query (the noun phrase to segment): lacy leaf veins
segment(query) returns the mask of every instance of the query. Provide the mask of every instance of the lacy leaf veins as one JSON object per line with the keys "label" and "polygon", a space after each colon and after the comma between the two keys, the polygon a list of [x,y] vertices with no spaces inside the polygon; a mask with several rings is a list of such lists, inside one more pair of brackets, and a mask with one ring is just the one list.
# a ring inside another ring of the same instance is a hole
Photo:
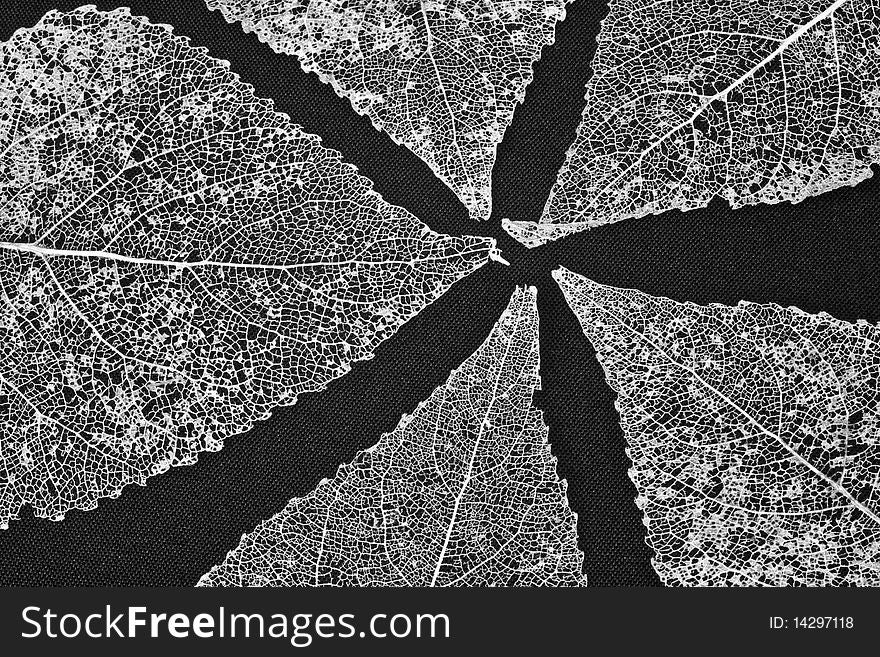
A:
{"label": "lacy leaf veins", "polygon": [[555,23],[565,18],[565,0],[449,0],[358,0],[350,3],[339,0],[206,0],[210,9],[220,9],[228,22],[239,21],[277,52],[297,55],[304,70],[315,72],[341,96],[349,99],[357,112],[368,115],[376,128],[384,131],[396,142],[405,145],[429,165],[436,175],[449,186],[477,219],[489,218],[491,207],[491,174],[496,148],[512,118],[516,103],[521,102],[543,45],[553,43]]}
{"label": "lacy leaf veins", "polygon": [[318,390],[362,360],[411,317],[494,254],[492,239],[436,235],[404,210],[386,204],[362,176],[251,91],[222,63],[169,32],[121,10],[106,13],[87,7],[68,13],[50,13],[33,29],[21,30],[0,47],[0,350],[0,526],[6,527],[26,504],[39,516],[60,519],[70,509],[94,509],[99,498],[118,495],[122,487],[195,460],[199,451],[220,449],[225,438],[246,431],[278,405],[292,404],[300,392]]}
{"label": "lacy leaf veins", "polygon": [[539,222],[505,222],[505,229],[529,247],[587,228],[674,209],[688,210],[707,206],[714,197],[726,200],[733,208],[760,203],[794,202],[846,185],[853,185],[871,176],[871,165],[880,162],[880,45],[877,38],[880,4],[877,0],[726,1],[702,0],[612,0],[601,30],[582,121]]}
{"label": "lacy leaf veins", "polygon": [[536,291],[518,288],[487,340],[410,416],[404,416],[396,429],[339,470],[334,480],[324,480],[309,496],[292,500],[285,509],[242,538],[240,545],[199,581],[202,586],[305,586],[328,585],[371,586],[578,586],[587,583],[581,572],[583,555],[577,548],[576,519],[566,500],[566,483],[559,480],[540,412],[531,406],[533,392],[540,387]]}
{"label": "lacy leaf veins", "polygon": [[595,350],[610,386],[618,393],[617,406],[633,466],[630,472],[648,530],[648,542],[655,551],[654,566],[664,583],[683,585],[880,585],[880,429],[878,423],[880,329],[863,321],[854,324],[771,304],[697,305],[649,296],[639,291],[602,286],[562,268],[553,273]]}

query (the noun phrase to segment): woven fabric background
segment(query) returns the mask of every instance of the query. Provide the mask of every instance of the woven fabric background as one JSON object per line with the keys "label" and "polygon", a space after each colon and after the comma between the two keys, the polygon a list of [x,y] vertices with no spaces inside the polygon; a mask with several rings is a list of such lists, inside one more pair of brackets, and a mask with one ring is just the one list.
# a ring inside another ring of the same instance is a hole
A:
{"label": "woven fabric background", "polygon": [[[221,452],[202,455],[198,464],[151,478],[145,488],[128,486],[119,499],[102,501],[96,511],[71,513],[60,523],[34,519],[29,510],[0,537],[0,583],[23,585],[190,585],[237,544],[241,535],[281,509],[290,498],[308,493],[321,480],[390,430],[479,346],[504,308],[516,283],[538,286],[543,389],[535,400],[544,413],[560,475],[567,479],[590,585],[659,585],[627,471],[629,464],[611,392],[590,347],[549,274],[560,264],[600,282],[699,303],[774,302],[849,320],[880,321],[877,257],[880,240],[880,183],[876,179],[800,203],[731,210],[722,202],[685,214],[676,212],[607,226],[527,251],[500,230],[500,218],[537,220],[579,121],[596,37],[607,6],[596,0],[575,0],[557,31],[557,43],[545,49],[526,97],[500,147],[494,174],[492,219],[481,223],[469,220],[463,206],[420,160],[375,129],[315,76],[303,73],[294,57],[278,55],[198,0],[128,1],[133,14],[167,24],[218,59],[226,59],[242,79],[359,168],[389,202],[403,206],[436,230],[453,234],[473,233],[495,236],[511,266],[490,265],[463,281],[383,344],[372,361],[360,364],[322,393],[303,395],[295,406],[281,409],[249,433],[229,440]],[[70,10],[81,3],[57,0],[5,2],[0,16],[0,39],[5,40],[19,27],[31,27],[50,9]],[[100,10],[120,6],[101,0]]]}

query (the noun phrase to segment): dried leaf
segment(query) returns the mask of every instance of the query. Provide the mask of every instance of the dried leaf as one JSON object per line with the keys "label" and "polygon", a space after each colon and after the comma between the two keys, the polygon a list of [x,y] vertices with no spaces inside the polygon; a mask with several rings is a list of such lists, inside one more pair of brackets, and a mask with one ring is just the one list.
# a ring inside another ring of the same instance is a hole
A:
{"label": "dried leaf", "polygon": [[749,0],[657,2],[653,0],[612,0],[600,34],[582,122],[539,223],[506,221],[506,230],[530,247],[587,228],[674,209],[687,210],[704,207],[714,198],[726,199],[733,208],[760,203],[796,202],[845,185],[853,185],[871,176],[871,165],[880,162],[880,51],[877,0],[818,0],[753,2]]}
{"label": "dried leaf", "polygon": [[309,496],[292,500],[284,510],[261,525],[199,582],[206,586],[304,586],[327,585],[388,586],[585,585],[581,570],[583,554],[578,550],[575,517],[566,503],[566,484],[558,478],[540,412],[531,406],[532,394],[540,386],[536,292],[519,288],[486,341],[410,416],[404,416],[397,428],[339,470],[334,480],[324,480]]}
{"label": "dried leaf", "polygon": [[357,113],[368,115],[375,127],[414,152],[449,186],[477,219],[486,219],[491,213],[491,175],[496,149],[532,77],[532,65],[539,57],[542,46],[553,42],[555,23],[565,18],[565,0],[517,0],[464,2],[365,0],[343,3],[338,0],[207,0],[208,8],[220,9],[228,22],[238,21],[279,53],[295,54],[307,72],[315,72],[341,96],[349,99]]}
{"label": "dried leaf", "polygon": [[854,324],[771,304],[740,303],[737,307],[681,303],[632,290],[603,286],[562,268],[553,273],[595,350],[610,386],[618,393],[617,407],[633,464],[630,475],[638,491],[637,505],[643,510],[657,573],[669,585],[880,585],[880,373],[880,329],[861,320]]}
{"label": "dried leaf", "polygon": [[33,29],[20,30],[0,48],[0,259],[2,362],[0,366],[0,525],[5,526],[28,503],[38,516],[59,519],[70,509],[94,509],[99,498],[117,496],[125,485],[194,461],[200,451],[220,449],[225,438],[246,431],[278,405],[291,405],[300,392],[318,390],[372,354],[376,346],[459,279],[485,263],[494,250],[488,238],[438,236],[401,208],[388,205],[355,170],[253,92],[221,63],[169,31],[121,10],[105,13],[88,6],[70,13],[51,12]]}

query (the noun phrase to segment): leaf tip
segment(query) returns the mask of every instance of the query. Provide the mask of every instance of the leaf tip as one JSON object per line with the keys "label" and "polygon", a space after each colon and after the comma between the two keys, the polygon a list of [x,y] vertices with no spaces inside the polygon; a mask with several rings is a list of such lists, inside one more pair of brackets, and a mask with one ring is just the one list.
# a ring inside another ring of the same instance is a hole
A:
{"label": "leaf tip", "polygon": [[489,259],[507,266],[510,266],[510,262],[504,258],[500,250],[496,245],[493,239],[491,247],[489,251]]}
{"label": "leaf tip", "polygon": [[529,221],[513,221],[503,216],[501,226],[509,235],[529,249],[541,246],[548,242],[557,240],[570,234],[588,229],[594,225],[589,222],[578,222],[562,224],[552,224]]}

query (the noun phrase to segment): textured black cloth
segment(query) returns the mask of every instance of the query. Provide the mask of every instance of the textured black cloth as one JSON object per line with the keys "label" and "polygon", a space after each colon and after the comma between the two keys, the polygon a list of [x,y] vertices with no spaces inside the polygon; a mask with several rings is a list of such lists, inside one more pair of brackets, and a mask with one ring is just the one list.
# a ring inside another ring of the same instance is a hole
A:
{"label": "textured black cloth", "polygon": [[[308,493],[322,479],[391,429],[481,344],[506,305],[515,284],[536,285],[539,291],[543,389],[535,399],[550,427],[550,439],[575,512],[590,585],[658,585],[633,487],[626,473],[630,465],[613,400],[592,350],[549,273],[560,264],[600,282],[699,303],[774,302],[849,320],[880,321],[876,256],[880,242],[880,183],[875,179],[803,202],[732,210],[716,201],[708,209],[632,220],[581,233],[534,250],[525,249],[500,230],[500,219],[537,220],[580,119],[586,82],[605,3],[576,0],[558,27],[556,44],[545,48],[524,101],[499,148],[493,179],[493,216],[489,222],[472,222],[461,204],[417,157],[376,130],[313,74],[304,74],[293,56],[278,55],[198,0],[126,1],[133,13],[167,25],[230,65],[255,90],[358,167],[389,202],[403,206],[439,232],[496,236],[510,267],[493,263],[459,283],[381,346],[373,360],[360,364],[321,393],[303,395],[294,407],[282,408],[247,434],[229,439],[221,452],[201,455],[199,463],[151,478],[145,488],[129,485],[118,499],[101,501],[96,511],[70,512],[62,523],[34,519],[29,509],[0,536],[0,583],[30,585],[191,585],[236,546],[241,535],[283,508],[290,498]],[[55,0],[6,3],[0,15],[0,39],[6,40],[19,27],[31,27],[49,9],[71,10],[81,3]],[[107,10],[119,6],[102,0],[97,7]]]}

